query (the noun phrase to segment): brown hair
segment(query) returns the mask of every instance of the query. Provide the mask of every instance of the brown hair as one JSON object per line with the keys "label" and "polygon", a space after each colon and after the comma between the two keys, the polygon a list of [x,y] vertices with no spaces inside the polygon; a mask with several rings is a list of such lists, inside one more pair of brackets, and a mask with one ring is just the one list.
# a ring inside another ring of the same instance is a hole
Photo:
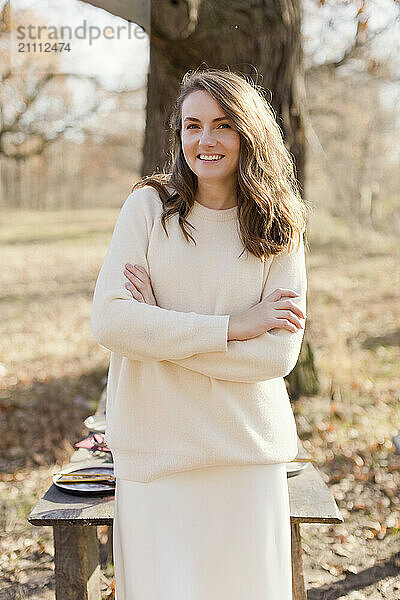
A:
{"label": "brown hair", "polygon": [[237,174],[237,186],[238,220],[243,247],[263,261],[271,255],[279,254],[287,245],[291,251],[296,237],[298,244],[306,225],[306,206],[301,197],[294,171],[292,156],[286,148],[273,110],[264,94],[264,90],[245,75],[218,69],[205,69],[187,72],[182,80],[179,94],[169,121],[172,132],[171,140],[169,172],[155,173],[142,179],[133,186],[132,191],[140,187],[151,186],[157,190],[163,205],[161,222],[168,237],[165,220],[178,212],[179,223],[188,242],[188,236],[197,244],[185,226],[194,227],[185,219],[193,206],[197,187],[197,177],[186,163],[181,144],[181,112],[184,99],[193,91],[204,90],[211,94],[234,124],[240,136],[240,149]]}

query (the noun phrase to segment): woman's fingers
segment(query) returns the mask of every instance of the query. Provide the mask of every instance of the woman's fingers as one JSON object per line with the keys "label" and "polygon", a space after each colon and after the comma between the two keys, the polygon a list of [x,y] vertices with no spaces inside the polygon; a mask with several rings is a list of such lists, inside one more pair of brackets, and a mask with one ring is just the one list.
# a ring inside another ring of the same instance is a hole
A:
{"label": "woman's fingers", "polygon": [[135,299],[139,301],[139,302],[143,302],[145,301],[143,296],[141,293],[132,283],[128,282],[125,285],[126,289],[128,289],[133,297]]}
{"label": "woman's fingers", "polygon": [[130,265],[126,265],[126,269],[124,270],[124,274],[129,281],[125,285],[126,289],[128,289],[131,293],[134,298],[142,302],[146,301],[145,300],[144,295],[144,290],[145,284],[142,279],[140,279],[138,275],[133,272],[134,268]]}
{"label": "woman's fingers", "polygon": [[290,320],[286,319],[281,319],[277,318],[276,321],[277,325],[273,327],[286,329],[292,332],[297,332],[299,328],[294,325]]}
{"label": "woman's fingers", "polygon": [[148,304],[157,305],[157,303],[153,291],[150,278],[145,269],[138,265],[132,265],[128,262],[125,266],[124,274],[129,280],[129,285],[136,289],[139,295],[134,295],[131,288],[126,283],[125,287],[131,291],[133,297]]}
{"label": "woman's fingers", "polygon": [[300,321],[300,320],[292,311],[288,310],[278,310],[276,316],[276,317],[279,321],[284,320],[290,321],[292,324],[298,328],[304,328]]}
{"label": "woman's fingers", "polygon": [[146,283],[146,281],[149,281],[149,277],[146,271],[142,268],[138,266],[134,266],[129,263],[128,262],[125,266],[126,270],[133,275],[138,279],[144,283]]}
{"label": "woman's fingers", "polygon": [[291,311],[300,317],[300,318],[305,319],[305,317],[304,313],[300,307],[293,300],[287,299],[284,299],[277,301],[276,306],[277,309],[287,309]]}
{"label": "woman's fingers", "polygon": [[128,278],[131,283],[140,288],[140,287],[144,287],[145,283],[145,282],[136,275],[130,271],[126,269],[124,271],[124,275]]}
{"label": "woman's fingers", "polygon": [[284,297],[298,297],[299,295],[298,293],[293,290],[289,289],[281,288],[276,288],[275,290],[268,295],[265,299],[275,301],[279,300]]}

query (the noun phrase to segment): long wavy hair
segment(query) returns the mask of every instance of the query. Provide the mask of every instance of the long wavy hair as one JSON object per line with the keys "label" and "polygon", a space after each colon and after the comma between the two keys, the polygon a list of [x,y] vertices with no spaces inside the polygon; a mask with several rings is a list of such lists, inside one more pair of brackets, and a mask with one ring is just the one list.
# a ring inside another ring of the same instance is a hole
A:
{"label": "long wavy hair", "polygon": [[196,244],[195,240],[186,227],[193,227],[187,219],[194,202],[198,185],[197,177],[189,167],[183,153],[181,140],[182,126],[182,103],[189,94],[198,90],[205,90],[217,101],[224,112],[233,122],[240,136],[240,147],[237,174],[237,197],[239,230],[244,248],[263,261],[271,255],[276,255],[287,247],[289,252],[299,243],[306,226],[307,208],[301,197],[294,171],[294,165],[291,154],[284,145],[283,136],[275,117],[274,111],[266,98],[264,89],[253,82],[249,76],[218,69],[187,71],[182,80],[179,93],[169,121],[171,131],[168,170],[144,177],[132,187],[132,191],[140,187],[151,186],[157,190],[163,205],[161,221],[167,236],[166,220],[177,212],[180,226],[187,241],[189,237]]}

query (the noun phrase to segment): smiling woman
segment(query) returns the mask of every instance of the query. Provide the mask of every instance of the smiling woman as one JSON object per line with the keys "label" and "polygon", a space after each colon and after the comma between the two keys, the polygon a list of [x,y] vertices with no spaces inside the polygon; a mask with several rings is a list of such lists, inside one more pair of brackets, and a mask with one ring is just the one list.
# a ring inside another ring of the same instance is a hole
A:
{"label": "smiling woman", "polygon": [[197,194],[197,201],[206,206],[221,209],[232,206],[232,198],[236,202],[236,175],[239,158],[240,146],[240,135],[229,118],[223,112],[218,102],[206,90],[199,90],[191,93],[184,100],[182,106],[182,131],[181,140],[183,154],[188,165],[197,178],[198,185]]}
{"label": "smiling woman", "polygon": [[[303,237],[305,211],[295,183],[292,164],[272,112],[259,90],[242,76],[227,71],[207,70],[185,76],[172,116],[172,160],[170,173],[154,174],[136,184],[122,207],[95,289],[92,314],[92,330],[97,341],[111,350],[107,395],[106,442],[112,451],[117,479],[114,530],[114,553],[117,600],[156,600],[163,598],[178,600],[259,600],[292,600],[289,503],[285,465],[297,455],[296,427],[284,378],[296,365],[303,336],[307,286]],[[186,228],[195,230],[195,239]]]}
{"label": "smiling woman", "polygon": [[[292,156],[286,148],[273,110],[266,98],[266,92],[247,77],[228,71],[208,69],[187,73],[183,79],[180,91],[170,118],[171,137],[171,157],[169,173],[153,174],[144,178],[132,187],[132,191],[149,184],[158,191],[164,209],[161,218],[166,233],[165,221],[178,213],[181,228],[185,238],[194,240],[187,228],[187,217],[195,201],[210,208],[222,209],[236,205],[238,209],[238,223],[244,248],[262,260],[268,256],[277,254],[287,247],[292,250],[304,232],[306,219],[306,206],[301,197],[294,171]],[[214,155],[223,156],[216,160]]]}

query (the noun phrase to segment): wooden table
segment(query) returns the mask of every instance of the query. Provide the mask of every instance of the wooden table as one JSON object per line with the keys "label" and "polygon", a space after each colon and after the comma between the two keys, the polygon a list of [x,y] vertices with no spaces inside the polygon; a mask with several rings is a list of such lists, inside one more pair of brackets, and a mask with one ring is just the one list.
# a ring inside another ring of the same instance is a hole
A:
{"label": "wooden table", "polygon": [[[53,526],[55,555],[56,600],[100,600],[100,581],[99,548],[96,532],[96,525],[112,525],[114,513],[114,496],[96,497],[79,497],[62,492],[53,484],[28,516],[28,521],[34,526]],[[291,519],[292,551],[293,600],[306,600],[302,560],[302,547],[300,531],[300,524],[313,522],[326,523],[341,523],[343,519],[330,491],[313,465],[309,464],[301,473],[288,479]],[[98,465],[105,462],[104,458],[90,458],[91,452],[80,448],[72,457],[71,464],[78,466]],[[306,456],[299,441],[299,456]]]}

